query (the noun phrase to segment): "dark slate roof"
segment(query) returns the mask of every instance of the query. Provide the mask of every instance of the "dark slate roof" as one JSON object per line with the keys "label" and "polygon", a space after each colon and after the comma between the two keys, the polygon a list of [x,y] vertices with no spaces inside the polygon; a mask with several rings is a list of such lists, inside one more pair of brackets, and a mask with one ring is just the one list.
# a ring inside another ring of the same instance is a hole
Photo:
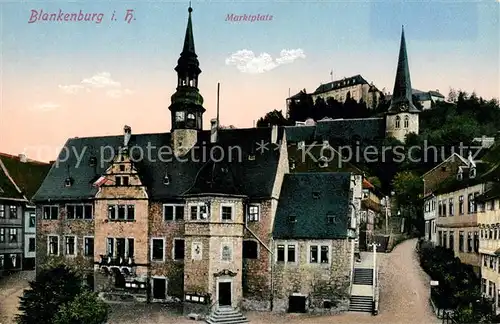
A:
{"label": "dark slate roof", "polygon": [[488,163],[476,161],[476,175],[473,179],[469,177],[469,167],[463,168],[462,166],[463,172],[462,180],[459,180],[456,175],[450,177],[442,182],[435,191],[436,194],[443,194],[452,192],[456,191],[472,186],[491,181],[491,179],[484,177],[485,173],[492,167]]}
{"label": "dark slate roof", "polygon": [[446,97],[437,91],[432,91],[432,90],[428,92],[431,96],[444,98]]}
{"label": "dark slate roof", "polygon": [[0,177],[4,180],[0,180],[1,184],[0,185],[4,192],[0,194],[0,196],[8,197],[9,195],[13,198],[23,198],[23,194],[28,200],[31,199],[42,183],[50,168],[50,164],[32,160],[28,160],[24,162],[17,156],[1,153],[0,154],[0,158],[8,173],[17,186],[21,190],[21,194],[18,191],[2,170],[0,173]]}
{"label": "dark slate roof", "polygon": [[[198,132],[198,148],[191,151],[181,160],[169,155],[159,156],[159,148],[164,147],[170,148],[171,138],[171,133],[144,134],[132,135],[129,144],[130,154],[141,178],[147,188],[149,197],[153,199],[175,199],[180,197],[195,186],[195,180],[198,173],[210,158],[210,130]],[[111,151],[118,152],[118,148],[123,144],[123,136],[105,136],[103,137],[73,138],[68,140],[60,154],[34,198],[35,201],[54,200],[71,200],[92,199],[98,190],[91,185],[111,165],[106,161],[111,161]],[[245,195],[253,197],[269,197],[273,187],[279,159],[279,150],[270,149],[265,151],[259,150],[257,143],[262,142],[270,143],[271,136],[271,128],[253,128],[251,129],[222,129],[218,131],[219,137],[217,145],[225,150],[225,162],[230,162],[232,173],[237,180],[241,195]],[[95,157],[97,161],[97,167],[90,166],[89,161],[91,156]],[[70,176],[74,182],[72,186],[65,187],[65,181]],[[147,156],[147,146],[151,147],[152,157]],[[278,139],[283,136],[283,128],[278,131]],[[165,174],[169,179],[169,185],[164,184]],[[77,156],[83,153],[83,157],[78,164]],[[256,155],[254,160],[249,159],[248,155]],[[213,150],[216,156],[220,150]],[[141,149],[145,156],[140,156]],[[199,148],[204,146],[206,150]],[[164,148],[163,153],[168,152]]]}
{"label": "dark slate roof", "polygon": [[241,195],[243,191],[239,185],[232,167],[231,168],[231,163],[208,161],[201,168],[195,180],[193,187],[188,190],[184,195],[213,194],[236,195]]}
{"label": "dark slate roof", "polygon": [[378,140],[382,140],[385,136],[386,123],[385,118],[362,118],[360,119],[339,119],[328,121],[318,121],[315,126],[293,126],[285,127],[287,141],[293,143],[303,141],[307,142],[328,140],[332,143],[342,143],[351,142],[357,140],[365,140],[369,141]]}
{"label": "dark slate roof", "polygon": [[320,85],[315,91],[314,94],[318,94],[346,87],[361,84],[368,84],[368,82],[360,75],[356,75],[351,77],[350,77]]}
{"label": "dark slate roof", "polygon": [[[334,148],[328,149],[323,148],[322,144],[311,147],[300,148],[296,145],[290,145],[288,148],[288,156],[290,164],[290,172],[296,173],[315,172],[350,172],[362,175],[363,171],[347,161],[345,156],[341,158],[340,157],[341,152],[334,150]],[[326,166],[320,162],[321,156],[324,156],[328,162]]]}
{"label": "dark slate roof", "polygon": [[[339,239],[346,238],[349,224],[349,213],[350,173],[297,173],[285,175],[275,218],[273,233],[273,238],[278,239]],[[333,225],[328,223],[328,215],[335,216],[336,221]],[[295,216],[296,222],[290,222],[289,216]],[[315,193],[319,194],[317,199],[312,198]]]}
{"label": "dark slate roof", "polygon": [[491,188],[481,195],[477,196],[476,199],[476,200],[481,201],[486,201],[499,198],[500,196],[500,185],[499,183],[495,183]]}

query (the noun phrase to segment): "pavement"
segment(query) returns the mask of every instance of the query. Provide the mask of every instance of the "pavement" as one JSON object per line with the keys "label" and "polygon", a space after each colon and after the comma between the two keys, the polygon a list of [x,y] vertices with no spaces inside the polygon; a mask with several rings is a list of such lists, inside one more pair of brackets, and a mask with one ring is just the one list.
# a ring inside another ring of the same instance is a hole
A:
{"label": "pavement", "polygon": [[[324,324],[328,323],[347,324],[435,324],[442,323],[433,314],[429,303],[430,285],[430,279],[420,268],[415,249],[417,239],[412,239],[399,244],[390,254],[377,253],[380,267],[380,296],[379,313],[376,317],[370,314],[349,312],[331,316],[313,316],[302,314],[278,314],[266,312],[249,312],[245,314],[252,324]],[[151,305],[128,305],[113,306],[108,324],[192,324],[197,322],[179,316],[177,311],[172,311],[155,304]],[[24,288],[28,286],[29,273],[20,273],[0,282],[0,324],[13,324],[14,314],[17,313],[18,299]]]}

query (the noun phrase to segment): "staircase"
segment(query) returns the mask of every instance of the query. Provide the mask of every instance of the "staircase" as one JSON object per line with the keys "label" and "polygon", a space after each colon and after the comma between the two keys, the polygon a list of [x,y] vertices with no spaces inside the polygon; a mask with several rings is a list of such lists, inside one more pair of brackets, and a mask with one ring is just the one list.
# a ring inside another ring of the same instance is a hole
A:
{"label": "staircase", "polygon": [[239,311],[229,306],[221,306],[216,309],[205,319],[206,323],[213,324],[236,324],[249,323],[245,316]]}
{"label": "staircase", "polygon": [[373,309],[373,298],[370,296],[351,296],[350,301],[349,311],[358,312],[367,312],[371,313]]}
{"label": "staircase", "polygon": [[365,268],[355,268],[354,270],[354,274],[353,285],[373,285],[373,269]]}

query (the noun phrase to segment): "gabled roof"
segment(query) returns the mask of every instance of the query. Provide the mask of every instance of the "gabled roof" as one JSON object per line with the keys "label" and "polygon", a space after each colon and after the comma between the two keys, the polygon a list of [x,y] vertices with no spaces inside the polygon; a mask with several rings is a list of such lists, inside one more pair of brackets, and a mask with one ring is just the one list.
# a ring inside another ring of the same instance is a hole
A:
{"label": "gabled roof", "polygon": [[456,153],[453,153],[446,159],[433,168],[422,175],[422,179],[424,177],[431,172],[442,166],[447,163],[456,160],[454,159],[459,159],[463,164],[465,166],[469,165],[467,159]]}
{"label": "gabled roof", "polygon": [[[180,159],[165,154],[171,146],[171,133],[143,134],[131,135],[129,145],[134,164],[148,191],[149,198],[166,200],[181,198],[187,191],[194,187],[197,175],[210,158],[211,149],[215,144],[225,152],[223,161],[229,162],[234,176],[241,191],[239,194],[254,197],[267,197],[271,195],[279,160],[279,150],[275,150],[268,144],[266,150],[259,150],[258,142],[269,143],[271,139],[271,128],[253,128],[249,129],[219,129],[218,134],[218,143],[210,145],[210,130],[198,132],[198,146]],[[123,136],[106,136],[104,137],[74,138],[67,141],[65,146],[68,150],[62,151],[34,198],[36,201],[50,200],[71,200],[92,199],[98,190],[91,185],[108,167],[112,157],[112,149],[116,154],[123,143]],[[65,187],[64,182],[69,176],[75,180],[72,186]],[[95,167],[88,164],[91,156],[96,158],[97,163]],[[163,183],[166,173],[169,179],[169,185]],[[282,127],[278,132],[278,141],[283,135]],[[150,149],[152,157],[148,158],[148,146],[157,149]],[[213,149],[214,155],[221,151]],[[161,147],[162,151],[164,155],[158,155]],[[256,159],[248,159],[252,155]],[[66,151],[69,156],[66,160]],[[143,156],[139,155],[142,150]]]}
{"label": "gabled roof", "polygon": [[[350,186],[350,173],[297,173],[285,175],[275,218],[273,233],[273,238],[278,239],[339,239],[346,238],[349,224]],[[328,221],[328,216],[332,216],[335,220],[331,225]],[[295,222],[291,222],[290,217],[295,217]]]}
{"label": "gabled roof", "polygon": [[354,76],[335,81],[320,85],[315,91],[313,94],[318,94],[342,88],[360,84],[368,84],[368,83],[360,74]]}
{"label": "gabled roof", "polygon": [[357,119],[346,119],[324,120],[317,121],[316,125],[312,126],[289,126],[285,127],[287,142],[295,143],[303,141],[308,142],[316,141],[320,142],[327,140],[333,143],[343,143],[366,140],[366,141],[381,140],[385,137],[385,118],[359,118]]}
{"label": "gabled roof", "polygon": [[476,168],[476,176],[470,179],[470,169],[468,166],[462,167],[463,172],[462,175],[462,179],[457,179],[456,175],[452,176],[440,183],[438,187],[434,192],[439,195],[440,194],[444,194],[460,190],[469,187],[484,183],[489,183],[492,179],[484,177],[484,174],[489,170],[491,166],[487,163],[477,161]]}
{"label": "gabled roof", "polygon": [[2,153],[0,153],[0,186],[3,192],[0,192],[0,197],[20,199],[25,199],[30,200],[38,189],[42,183],[50,168],[50,164],[29,159],[24,161],[18,156]]}

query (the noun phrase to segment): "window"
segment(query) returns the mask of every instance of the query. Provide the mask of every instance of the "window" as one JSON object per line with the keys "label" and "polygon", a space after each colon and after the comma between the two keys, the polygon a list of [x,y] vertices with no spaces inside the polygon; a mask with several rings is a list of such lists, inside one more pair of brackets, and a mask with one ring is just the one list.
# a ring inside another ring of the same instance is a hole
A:
{"label": "window", "polygon": [[204,205],[194,205],[190,207],[190,216],[191,220],[207,220],[208,218],[208,214],[207,210],[208,210],[207,206],[203,204]]}
{"label": "window", "polygon": [[108,219],[112,221],[131,221],[135,220],[135,206],[133,205],[108,205]]}
{"label": "window", "polygon": [[296,217],[297,216],[289,216],[289,223],[296,223],[297,222]]}
{"label": "window", "polygon": [[280,262],[285,262],[285,245],[277,245],[277,261]]}
{"label": "window", "polygon": [[475,168],[471,168],[469,172],[469,177],[471,178],[475,178],[476,174],[476,170]]}
{"label": "window", "polygon": [[[327,216],[327,220],[328,224],[335,224],[337,223],[337,219],[335,215],[330,214],[328,215]],[[366,219],[365,220],[366,222]]]}
{"label": "window", "polygon": [[473,194],[469,194],[468,197],[468,214],[469,214],[473,213],[474,207]]}
{"label": "window", "polygon": [[221,206],[221,217],[222,221],[232,220],[233,216],[232,214],[233,210],[232,206]]}
{"label": "window", "polygon": [[459,252],[464,252],[464,233],[463,231],[459,231]]}
{"label": "window", "polygon": [[438,231],[438,242],[439,246],[443,246],[443,238],[442,231]]}
{"label": "window", "polygon": [[488,209],[491,210],[495,210],[495,200],[493,200],[495,199],[491,200],[488,202],[488,207],[489,205]]}
{"label": "window", "polygon": [[473,251],[473,243],[472,232],[468,232],[467,235],[467,252],[469,252],[469,253]]}
{"label": "window", "polygon": [[231,261],[232,259],[232,250],[230,246],[228,245],[223,245],[221,255],[221,260],[224,261]]}
{"label": "window", "polygon": [[122,179],[122,185],[124,186],[128,186],[129,184],[129,177],[127,176],[123,176]]}
{"label": "window", "polygon": [[59,207],[57,206],[44,206],[42,207],[43,219],[46,220],[57,220],[59,215]]}
{"label": "window", "polygon": [[66,236],[65,239],[65,254],[73,256],[76,255],[76,237],[74,236]]}
{"label": "window", "polygon": [[454,250],[454,232],[452,231],[450,231],[449,236],[449,248],[452,250]]}
{"label": "window", "polygon": [[443,231],[443,247],[445,247],[446,249],[448,241],[446,240],[448,240],[447,235],[447,231]]}
{"label": "window", "polygon": [[313,199],[319,199],[320,197],[320,192],[315,191],[311,194],[313,195]]}
{"label": "window", "polygon": [[119,170],[122,172],[126,171],[125,170],[125,165],[119,165]]}
{"label": "window", "polygon": [[459,197],[459,214],[462,215],[464,214],[464,197],[465,196],[461,195]]}
{"label": "window", "polygon": [[258,244],[256,241],[252,240],[244,240],[243,243],[243,258],[246,259],[257,259],[258,257]]}
{"label": "window", "polygon": [[4,255],[0,255],[0,269],[4,268],[4,263],[5,263],[4,259]]}
{"label": "window", "polygon": [[4,205],[0,205],[0,218],[5,218],[5,207]]}
{"label": "window", "polygon": [[33,212],[29,214],[29,227],[32,228],[36,227],[36,213]]}
{"label": "window", "polygon": [[409,118],[407,115],[404,119],[404,128],[408,128],[409,126]]}
{"label": "window", "polygon": [[172,205],[166,204],[165,203],[163,212],[164,214],[164,221],[183,220],[184,218],[184,205]]}
{"label": "window", "polygon": [[446,217],[447,212],[447,208],[446,201],[445,199],[443,200],[442,201],[442,216],[445,217]]}
{"label": "window", "polygon": [[400,119],[402,119],[398,116],[396,116],[395,123],[395,128],[400,128]]}
{"label": "window", "polygon": [[152,239],[151,247],[152,245],[151,259],[154,261],[164,261],[164,254],[165,242],[163,238],[154,238],[155,239]]}
{"label": "window", "polygon": [[0,243],[6,242],[5,241],[5,230],[4,228],[0,228]]}
{"label": "window", "polygon": [[478,253],[479,251],[479,236],[477,231],[475,231],[474,234],[474,252]]}
{"label": "window", "polygon": [[29,238],[28,251],[29,252],[35,252],[36,250],[36,243],[35,238]]}
{"label": "window", "polygon": [[92,205],[88,204],[83,205],[79,205],[69,204],[70,205],[66,205],[66,218],[69,219],[85,219],[89,220],[94,218],[93,217]]}
{"label": "window", "polygon": [[454,215],[454,205],[453,198],[449,198],[449,215],[452,216]]}
{"label": "window", "polygon": [[93,257],[94,253],[94,238],[92,237],[84,237],[84,256],[91,257]]}
{"label": "window", "polygon": [[120,176],[116,176],[115,179],[115,185],[117,186],[121,186],[122,184],[122,177]]}
{"label": "window", "polygon": [[486,285],[487,287],[486,279],[482,278],[481,290],[484,295],[486,292]]}
{"label": "window", "polygon": [[321,250],[320,261],[322,263],[329,263],[329,247],[327,246],[321,246]]}
{"label": "window", "polygon": [[479,192],[475,192],[473,195],[473,213],[477,212],[478,208],[478,202],[476,201],[476,197],[479,196]]}
{"label": "window", "polygon": [[486,255],[484,255],[483,260],[483,266],[487,267],[488,261],[488,256]]}
{"label": "window", "polygon": [[318,263],[318,246],[310,246],[310,263]]}
{"label": "window", "polygon": [[18,217],[18,210],[17,206],[9,206],[9,218],[13,219],[17,219]]}
{"label": "window", "polygon": [[134,256],[134,238],[107,238],[107,249],[106,249],[108,257],[116,257],[125,258]]}
{"label": "window", "polygon": [[15,228],[10,228],[9,231],[9,243],[17,243],[18,239],[17,230],[19,229]]}
{"label": "window", "polygon": [[185,255],[185,243],[183,239],[175,239],[174,242],[174,253],[173,258],[176,260],[183,260]]}
{"label": "window", "polygon": [[48,254],[51,255],[55,255],[55,256],[59,255],[59,236],[51,235],[49,235],[48,238]]}
{"label": "window", "polygon": [[114,238],[107,238],[107,255],[111,257],[115,256],[114,255]]}
{"label": "window", "polygon": [[258,205],[250,205],[248,209],[248,216],[247,220],[250,222],[255,222],[259,221],[260,217],[260,206]]}

